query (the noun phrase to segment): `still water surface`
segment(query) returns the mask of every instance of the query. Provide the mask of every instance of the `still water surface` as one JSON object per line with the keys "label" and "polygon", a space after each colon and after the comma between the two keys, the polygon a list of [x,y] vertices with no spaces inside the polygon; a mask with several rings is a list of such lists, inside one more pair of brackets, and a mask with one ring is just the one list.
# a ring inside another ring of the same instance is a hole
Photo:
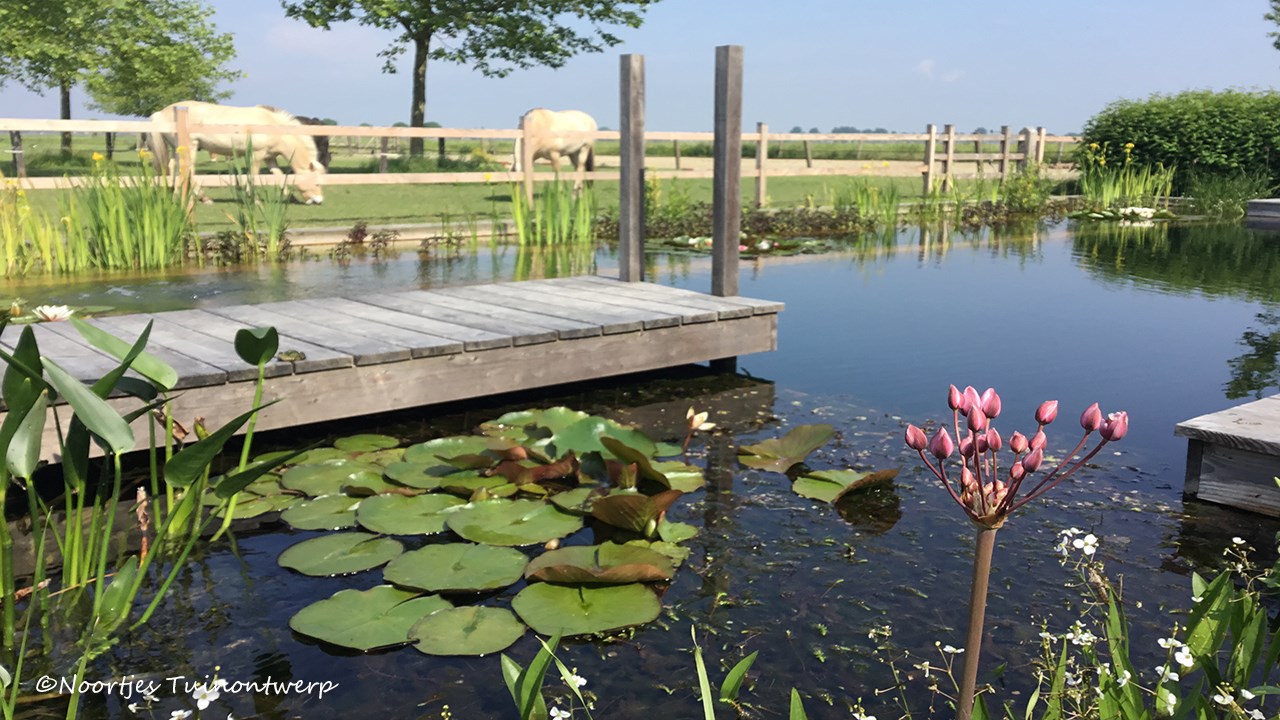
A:
{"label": "still water surface", "polygon": [[[597,694],[597,718],[701,718],[688,628],[696,627],[716,684],[729,664],[758,649],[748,701],[760,717],[784,717],[789,688],[800,688],[812,718],[848,717],[856,700],[881,717],[896,717],[887,660],[896,658],[925,717],[929,694],[913,662],[941,660],[934,643],[963,644],[972,531],[947,495],[901,446],[903,423],[943,419],[947,385],[996,386],[1004,399],[1001,433],[1033,430],[1032,413],[1041,400],[1058,399],[1064,412],[1049,437],[1053,449],[1075,444],[1078,413],[1092,401],[1131,414],[1131,434],[1090,469],[1018,514],[998,536],[982,677],[1021,709],[1029,691],[1026,666],[1037,654],[1042,621],[1060,632],[1078,615],[1080,594],[1053,549],[1059,530],[1075,526],[1098,534],[1108,576],[1122,582],[1133,623],[1136,667],[1151,668],[1165,657],[1154,641],[1189,603],[1189,571],[1211,572],[1234,535],[1247,539],[1269,563],[1276,521],[1181,499],[1185,441],[1172,435],[1176,422],[1276,391],[1276,352],[1280,347],[1280,237],[1236,228],[1076,228],[1060,225],[1012,235],[911,230],[843,253],[743,262],[741,293],[785,302],[777,352],[739,360],[754,380],[649,378],[521,399],[520,404],[565,404],[648,423],[656,435],[673,435],[689,403],[712,411],[730,432],[695,444],[696,462],[708,468],[709,487],[679,502],[671,515],[703,529],[665,598],[662,619],[614,642],[569,644],[562,654]],[[274,559],[285,547],[313,535],[276,526],[238,536],[234,553],[221,546],[196,559],[156,621],[115,650],[102,673],[204,676],[218,666],[226,679],[332,681],[340,686],[322,699],[306,694],[223,694],[210,717],[440,717],[443,704],[458,720],[512,716],[496,658],[443,660],[405,649],[358,656],[321,646],[290,632],[286,621],[302,606],[344,588],[367,588],[381,581],[378,571],[331,579],[305,578],[280,569]],[[411,253],[381,264],[356,261],[344,268],[322,261],[261,270],[171,276],[160,281],[101,279],[58,289],[30,282],[21,291],[32,301],[159,309],[331,295],[508,279],[521,273],[513,251],[421,260]],[[844,515],[790,493],[786,477],[736,467],[731,449],[809,422],[832,422],[841,434],[809,461],[813,467],[902,468],[894,486]],[[496,403],[328,429],[337,434],[379,429],[412,441],[464,429],[503,411]],[[651,257],[650,279],[705,291],[710,265],[700,257]],[[508,652],[523,663],[538,649],[528,636]],[[128,716],[121,702],[91,707],[89,715]],[[611,272],[615,261],[606,252],[594,259],[598,272]],[[278,446],[300,442],[297,433],[267,439]],[[504,605],[519,586],[491,598]]]}

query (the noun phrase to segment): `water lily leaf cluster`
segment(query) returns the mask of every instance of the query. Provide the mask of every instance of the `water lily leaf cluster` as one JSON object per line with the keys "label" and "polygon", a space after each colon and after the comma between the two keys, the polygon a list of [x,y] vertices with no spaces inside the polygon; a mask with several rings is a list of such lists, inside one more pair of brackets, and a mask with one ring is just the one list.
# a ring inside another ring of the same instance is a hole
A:
{"label": "water lily leaf cluster", "polygon": [[702,471],[677,460],[658,460],[672,451],[631,427],[565,407],[513,412],[479,426],[479,434],[445,437],[401,448],[393,437],[365,434],[337,440],[332,447],[312,449],[247,487],[236,518],[282,509],[281,520],[309,535],[280,554],[279,564],[307,576],[378,574],[365,590],[347,589],[303,608],[289,621],[293,631],[331,644],[360,651],[407,645],[431,655],[481,655],[502,651],[531,629],[546,635],[578,635],[610,632],[653,621],[662,609],[658,591],[689,554],[680,544],[697,534],[694,526],[667,520],[666,513],[683,494],[703,487]]}

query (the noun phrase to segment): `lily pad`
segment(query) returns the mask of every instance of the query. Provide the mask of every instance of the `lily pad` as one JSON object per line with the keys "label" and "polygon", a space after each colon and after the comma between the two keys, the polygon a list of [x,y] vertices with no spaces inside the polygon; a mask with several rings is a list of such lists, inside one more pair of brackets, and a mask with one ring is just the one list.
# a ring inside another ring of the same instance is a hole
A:
{"label": "lily pad", "polygon": [[689,548],[666,541],[651,541],[639,539],[629,541],[625,544],[629,546],[635,546],[650,549],[663,555],[670,559],[677,568],[690,556],[691,552]]}
{"label": "lily pad", "polygon": [[353,453],[349,451],[345,451],[330,447],[323,447],[310,450],[295,459],[295,465],[306,464],[316,464],[331,460],[347,460],[352,458]]}
{"label": "lily pad", "polygon": [[681,456],[685,452],[680,444],[665,442],[657,442],[655,446],[654,456],[661,458]]}
{"label": "lily pad", "polygon": [[652,456],[656,448],[652,440],[639,430],[626,427],[607,419],[594,416],[588,416],[556,432],[551,439],[556,455],[560,456],[572,451],[580,456],[590,452],[600,452],[607,460],[615,457],[614,453],[602,443],[602,437],[610,437],[620,442],[625,446],[646,457]]}
{"label": "lily pad", "polygon": [[646,623],[657,618],[661,610],[661,605],[656,595],[642,584],[595,587],[556,585],[548,583],[534,583],[521,590],[512,601],[512,607],[522,620],[539,634],[571,636],[605,632]]}
{"label": "lily pad", "polygon": [[364,651],[410,642],[409,632],[421,619],[434,613],[451,609],[453,605],[438,596],[424,596],[387,585],[381,585],[364,591],[349,589],[339,591],[330,597],[306,606],[290,619],[289,624],[294,631],[339,646]]}
{"label": "lily pad", "polygon": [[501,651],[512,645],[525,634],[526,628],[511,611],[503,608],[467,606],[443,610],[424,617],[409,631],[409,639],[416,642],[414,647],[425,654],[441,656],[482,656]]}
{"label": "lily pad", "polygon": [[361,501],[357,498],[352,498],[345,495],[327,495],[295,503],[282,512],[281,518],[293,528],[301,530],[336,530],[354,527],[356,523],[356,507]]}
{"label": "lily pad", "polygon": [[592,516],[601,521],[613,526],[643,534],[647,537],[653,537],[657,531],[658,523],[667,510],[683,493],[676,490],[668,490],[653,496],[648,496],[637,493],[616,493],[597,500],[592,507]]}
{"label": "lily pad", "polygon": [[341,438],[334,442],[334,447],[341,450],[355,452],[365,452],[381,450],[398,447],[401,441],[391,436],[376,434],[359,434]]}
{"label": "lily pad", "polygon": [[318,576],[329,576],[349,574],[377,567],[386,563],[402,553],[404,548],[398,541],[361,532],[343,532],[313,538],[287,548],[278,558],[278,564],[307,575]]}
{"label": "lily pad", "polygon": [[355,473],[363,471],[381,474],[381,468],[375,464],[357,462],[350,460],[327,460],[320,463],[309,463],[292,467],[282,475],[281,484],[286,488],[302,492],[311,497],[317,497],[323,495],[339,494],[346,483]]}
{"label": "lily pad", "polygon": [[605,543],[601,545],[566,547],[546,552],[532,560],[523,571],[527,580],[562,583],[616,584],[667,581],[674,575],[674,567],[669,558],[650,549],[614,543]]}
{"label": "lily pad", "polygon": [[602,489],[598,487],[585,486],[558,493],[550,497],[550,501],[564,511],[575,514],[586,515],[590,513],[591,506],[596,497],[603,495]]}
{"label": "lily pad", "polygon": [[469,497],[476,491],[480,489],[494,490],[510,483],[506,478],[499,476],[491,476],[487,477],[471,471],[464,471],[442,477],[438,479],[437,487],[445,491],[459,495]]}
{"label": "lily pad", "polygon": [[590,417],[587,413],[560,406],[538,411],[532,424],[544,428],[554,434],[561,431],[582,420]]}
{"label": "lily pad", "polygon": [[898,473],[897,469],[871,472],[860,472],[852,470],[827,470],[811,472],[797,479],[792,485],[793,492],[803,497],[835,504],[846,494],[892,480]]}
{"label": "lily pad", "polygon": [[[265,497],[242,497],[237,503],[233,513],[233,518],[238,520],[254,518],[268,513],[279,512],[304,499],[294,495],[276,495]],[[223,508],[220,507],[211,514],[218,518],[224,517]]]}
{"label": "lily pad", "polygon": [[830,440],[835,434],[834,426],[826,424],[796,426],[782,438],[772,438],[754,445],[741,446],[738,450],[739,460],[742,464],[752,468],[782,473],[786,473],[791,467],[804,461],[807,456]]}
{"label": "lily pad", "polygon": [[385,466],[384,475],[397,483],[410,487],[422,489],[435,489],[439,487],[439,478],[453,472],[457,470],[441,461],[425,462],[414,462],[400,461]]}
{"label": "lily pad", "polygon": [[445,516],[439,513],[447,508],[462,505],[464,501],[452,495],[440,494],[430,494],[411,496],[387,494],[363,499],[354,517],[360,525],[373,532],[390,535],[423,535],[443,532],[445,528]]}
{"label": "lily pad", "polygon": [[450,513],[447,523],[448,528],[469,541],[493,545],[510,546],[530,545],[564,537],[580,529],[584,523],[581,517],[563,512],[554,506],[541,501],[529,500],[491,500],[462,507]]}
{"label": "lily pad", "polygon": [[670,522],[664,519],[658,524],[658,535],[665,541],[672,543],[679,543],[690,539],[696,536],[698,532],[698,528],[688,523],[674,522]]}
{"label": "lily pad", "polygon": [[693,492],[705,486],[705,476],[700,468],[677,461],[654,462],[651,467],[666,478],[664,483],[668,488],[685,492]]}
{"label": "lily pad", "polygon": [[358,454],[355,458],[357,461],[370,463],[385,467],[393,463],[402,462],[405,448],[390,448],[365,452]]}
{"label": "lily pad", "polygon": [[388,480],[381,473],[366,471],[360,471],[353,474],[342,484],[342,492],[352,496],[365,497],[387,493],[420,494],[421,490],[408,488]]}
{"label": "lily pad", "polygon": [[451,436],[413,445],[407,448],[404,455],[404,462],[428,464],[447,464],[438,457],[453,457],[472,454],[482,454],[489,446],[490,439],[482,436]]}
{"label": "lily pad", "polygon": [[396,585],[431,592],[480,592],[508,587],[520,579],[529,560],[524,554],[511,548],[465,543],[452,543],[429,546],[403,554],[391,562],[384,570],[385,580]]}

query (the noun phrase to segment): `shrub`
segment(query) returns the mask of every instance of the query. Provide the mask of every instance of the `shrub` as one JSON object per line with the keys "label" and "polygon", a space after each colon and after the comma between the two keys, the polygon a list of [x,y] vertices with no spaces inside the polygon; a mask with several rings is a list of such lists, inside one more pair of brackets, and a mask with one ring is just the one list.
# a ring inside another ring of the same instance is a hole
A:
{"label": "shrub", "polygon": [[1145,100],[1120,100],[1112,103],[1087,122],[1083,132],[1083,149],[1094,143],[1117,150],[1133,142],[1133,162],[1142,165],[1176,167],[1175,190],[1180,192],[1186,189],[1190,175],[1266,174],[1273,185],[1280,184],[1280,163],[1272,162],[1272,154],[1280,145],[1280,92],[1189,91],[1173,95],[1154,95]]}
{"label": "shrub", "polygon": [[1273,188],[1271,181],[1265,174],[1258,172],[1248,174],[1240,172],[1227,175],[1197,173],[1189,175],[1185,194],[1190,198],[1193,212],[1200,215],[1224,219],[1237,219],[1245,215],[1247,204],[1249,200],[1268,196]]}

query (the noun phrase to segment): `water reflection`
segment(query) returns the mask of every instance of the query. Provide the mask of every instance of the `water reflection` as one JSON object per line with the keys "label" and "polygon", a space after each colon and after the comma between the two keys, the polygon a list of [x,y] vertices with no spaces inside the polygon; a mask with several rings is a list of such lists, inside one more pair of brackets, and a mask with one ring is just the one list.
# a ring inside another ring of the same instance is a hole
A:
{"label": "water reflection", "polygon": [[1270,309],[1257,315],[1256,319],[1261,327],[1246,329],[1238,343],[1248,348],[1247,352],[1228,361],[1231,377],[1225,387],[1226,396],[1232,400],[1251,396],[1258,399],[1280,388],[1280,314]]}

